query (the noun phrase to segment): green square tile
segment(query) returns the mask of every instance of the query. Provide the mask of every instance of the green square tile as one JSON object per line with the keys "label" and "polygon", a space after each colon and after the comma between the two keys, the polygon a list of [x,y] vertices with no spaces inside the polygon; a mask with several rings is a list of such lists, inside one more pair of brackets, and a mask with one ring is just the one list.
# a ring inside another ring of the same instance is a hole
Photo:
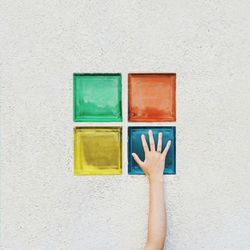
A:
{"label": "green square tile", "polygon": [[74,86],[74,121],[79,122],[109,122],[122,121],[122,109],[121,98],[122,94],[121,81],[121,74],[89,74],[74,74],[74,80],[73,78]]}

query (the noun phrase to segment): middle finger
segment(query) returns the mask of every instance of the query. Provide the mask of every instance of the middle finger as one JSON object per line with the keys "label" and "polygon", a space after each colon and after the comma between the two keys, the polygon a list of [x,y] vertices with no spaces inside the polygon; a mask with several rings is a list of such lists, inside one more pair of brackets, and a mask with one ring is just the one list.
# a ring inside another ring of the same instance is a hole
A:
{"label": "middle finger", "polygon": [[155,151],[155,144],[153,136],[152,130],[149,130],[148,135],[149,133],[149,139],[150,149],[151,151]]}

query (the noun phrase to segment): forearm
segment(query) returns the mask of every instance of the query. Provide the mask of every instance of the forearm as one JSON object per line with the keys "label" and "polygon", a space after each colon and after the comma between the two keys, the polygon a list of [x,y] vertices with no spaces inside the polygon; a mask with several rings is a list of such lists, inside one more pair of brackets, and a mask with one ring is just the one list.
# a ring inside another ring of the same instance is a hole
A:
{"label": "forearm", "polygon": [[149,206],[148,229],[148,235],[146,247],[146,250],[163,250],[164,246],[166,234],[166,213],[165,209],[164,188],[164,180],[163,175],[165,163],[166,156],[171,145],[171,140],[168,141],[165,147],[162,152],[162,132],[158,132],[158,143],[156,148],[155,144],[152,130],[148,130],[150,151],[144,134],[141,136],[142,144],[144,151],[145,155],[145,159],[143,162],[136,153],[132,153],[133,158],[142,169],[147,176],[149,181]]}
{"label": "forearm", "polygon": [[155,178],[149,178],[149,191],[150,195],[149,206],[148,232],[148,236],[147,245],[146,249],[155,249],[153,250],[163,249],[166,235],[166,212],[165,208],[164,187],[164,180],[162,175],[161,177]]}

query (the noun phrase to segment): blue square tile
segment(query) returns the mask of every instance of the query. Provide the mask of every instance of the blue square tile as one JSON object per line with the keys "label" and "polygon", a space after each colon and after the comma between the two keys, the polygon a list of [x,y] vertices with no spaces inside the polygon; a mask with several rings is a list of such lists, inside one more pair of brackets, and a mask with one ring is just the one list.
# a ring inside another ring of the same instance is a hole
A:
{"label": "blue square tile", "polygon": [[146,139],[149,146],[148,130],[152,130],[156,146],[158,142],[158,132],[162,132],[163,137],[162,138],[163,142],[162,146],[163,150],[168,140],[171,140],[171,146],[168,153],[165,161],[165,165],[164,174],[176,174],[176,127],[166,127],[129,127],[128,130],[128,174],[133,174],[137,175],[144,174],[142,170],[134,160],[132,156],[133,152],[137,154],[143,162],[145,158],[141,140],[141,135],[144,134]]}

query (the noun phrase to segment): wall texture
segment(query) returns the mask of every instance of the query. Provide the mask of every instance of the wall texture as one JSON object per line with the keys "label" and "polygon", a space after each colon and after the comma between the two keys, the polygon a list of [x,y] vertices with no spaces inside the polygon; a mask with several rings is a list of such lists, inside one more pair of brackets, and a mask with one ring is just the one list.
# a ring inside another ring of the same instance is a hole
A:
{"label": "wall texture", "polygon": [[[59,249],[132,250],[142,249],[145,243],[147,224],[148,186],[144,176],[127,176],[126,143],[124,143],[123,174],[118,176],[73,177],[72,110],[72,72],[121,72],[123,76],[123,102],[127,102],[127,72],[177,72],[177,176],[165,176],[168,217],[168,236],[166,249],[186,250],[205,249],[250,249],[250,138],[249,134],[250,120],[250,45],[250,4],[249,0],[235,1],[218,0],[190,1],[179,0],[129,1],[109,1],[11,0],[0,2],[0,47],[1,115],[1,178],[0,243],[1,249]],[[123,119],[127,120],[127,107],[123,111]],[[122,139],[126,140],[126,129]]]}

